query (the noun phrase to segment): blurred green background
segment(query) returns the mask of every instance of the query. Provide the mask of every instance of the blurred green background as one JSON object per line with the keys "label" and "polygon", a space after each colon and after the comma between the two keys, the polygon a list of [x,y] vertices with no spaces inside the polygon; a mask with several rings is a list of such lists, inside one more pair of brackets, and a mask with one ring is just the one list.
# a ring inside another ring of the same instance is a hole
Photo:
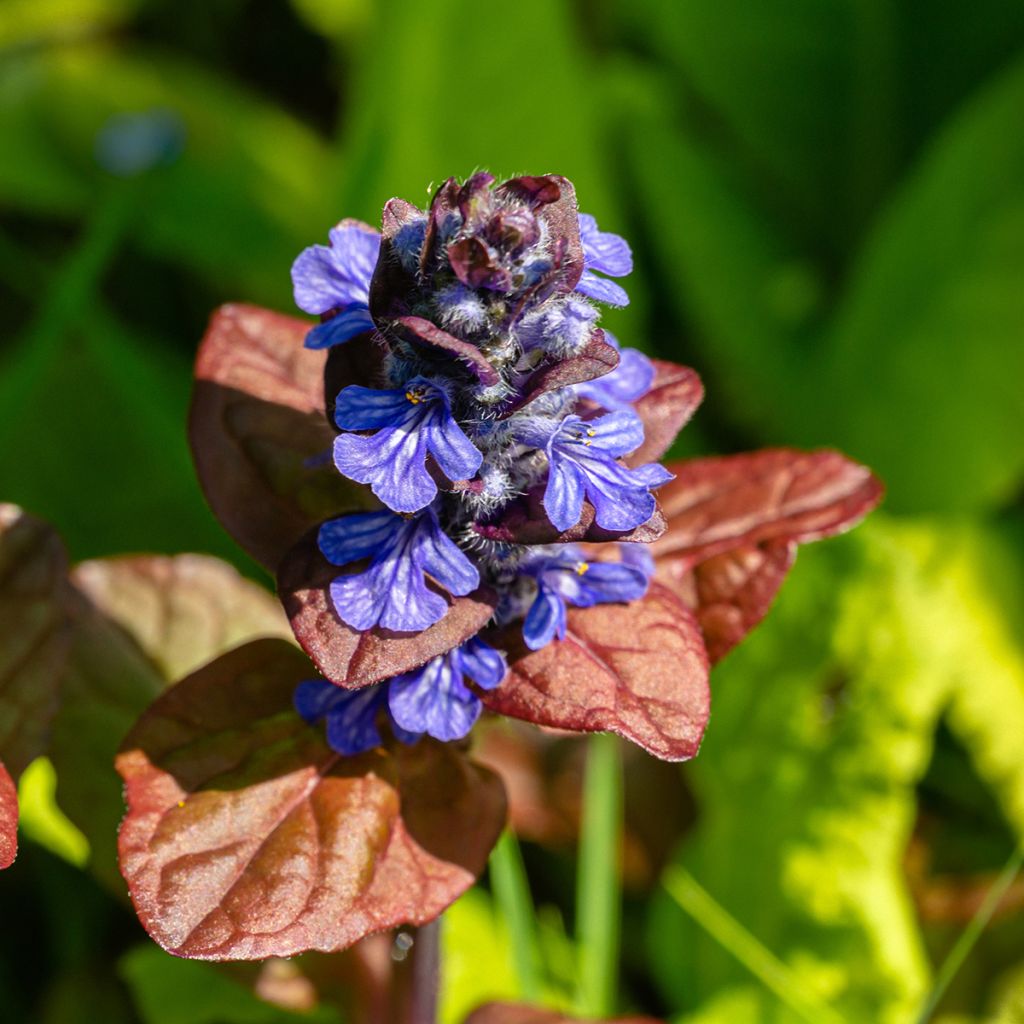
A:
{"label": "blurred green background", "polygon": [[[77,559],[123,551],[210,551],[257,575],[205,509],[184,439],[192,354],[212,308],[231,299],[291,310],[289,263],[344,215],[374,222],[392,194],[425,204],[431,183],[484,166],[500,176],[557,171],[574,179],[582,207],[634,245],[633,305],[605,317],[622,342],[697,368],[708,398],[674,454],[727,452],[774,444],[838,447],[874,468],[889,487],[884,511],[851,536],[805,551],[769,621],[713,676],[714,710],[703,753],[681,771],[684,802],[678,817],[672,861],[686,866],[718,908],[671,898],[653,875],[632,884],[626,904],[622,1007],[693,1024],[789,1024],[827,1003],[846,1022],[919,1021],[937,972],[1024,831],[1024,3],[1010,0],[532,0],[497,6],[446,0],[0,0],[0,495],[55,523]],[[75,868],[81,839],[40,811],[17,867],[0,878],[0,1016],[6,1023],[219,1024],[292,1020],[205,965],[177,964],[150,947],[125,906]],[[1024,1021],[1024,883],[1012,884],[937,1010],[945,1024]],[[516,995],[503,931],[483,886],[448,914],[445,1024],[488,995]],[[571,849],[526,845],[553,974],[569,959],[561,920],[573,925]],[[753,950],[715,931],[722,908],[789,969],[774,992],[751,973]],[[39,808],[52,780],[31,775]]]}

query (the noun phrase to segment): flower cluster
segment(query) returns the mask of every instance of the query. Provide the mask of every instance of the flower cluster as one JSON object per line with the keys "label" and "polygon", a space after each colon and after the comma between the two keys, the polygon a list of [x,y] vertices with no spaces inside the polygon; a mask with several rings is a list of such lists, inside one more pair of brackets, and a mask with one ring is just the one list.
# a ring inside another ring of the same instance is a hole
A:
{"label": "flower cluster", "polygon": [[[654,491],[673,477],[661,465],[630,459],[644,443],[644,425],[631,405],[650,391],[656,370],[640,351],[624,349],[598,326],[598,302],[626,306],[629,296],[615,280],[633,270],[630,249],[621,237],[600,231],[594,218],[577,212],[573,185],[559,176],[520,177],[497,185],[491,175],[479,172],[460,185],[452,178],[438,190],[426,212],[396,198],[385,206],[382,232],[345,220],[329,233],[330,245],[306,248],[292,268],[298,307],[322,319],[304,341],[310,349],[369,344],[374,355],[370,378],[344,385],[333,395],[334,465],[345,478],[368,486],[382,507],[329,520],[318,531],[319,552],[340,571],[328,587],[336,616],[354,630],[411,634],[433,627],[447,614],[451,599],[484,592],[493,595],[497,627],[520,623],[522,640],[534,652],[567,634],[567,608],[636,600],[646,592],[654,567],[642,544],[660,533]],[[380,743],[378,725],[386,714],[393,735],[409,743],[422,734],[449,741],[466,735],[481,711],[478,691],[496,688],[507,674],[503,653],[475,635],[416,669],[361,689],[347,690],[325,681],[307,681],[296,694],[296,706],[310,722],[325,716],[329,743],[341,753],[356,753]]]}

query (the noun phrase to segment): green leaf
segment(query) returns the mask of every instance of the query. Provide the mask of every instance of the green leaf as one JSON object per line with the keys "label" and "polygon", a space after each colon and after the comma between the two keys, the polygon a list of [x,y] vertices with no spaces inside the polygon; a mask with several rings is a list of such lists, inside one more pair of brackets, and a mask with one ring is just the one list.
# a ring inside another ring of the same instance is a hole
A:
{"label": "green leaf", "polygon": [[837,317],[823,360],[805,386],[809,401],[819,392],[814,417],[830,416],[834,438],[891,482],[891,503],[902,509],[980,509],[1006,502],[1024,475],[1024,450],[1017,441],[1024,405],[1018,383],[1024,376],[1024,347],[1020,343],[1020,326],[1024,318],[1024,136],[1018,131],[1024,105],[1024,61],[1019,61],[954,116],[903,186],[863,253]]}
{"label": "green leaf", "polygon": [[130,112],[162,111],[181,121],[183,148],[175,161],[146,175],[146,216],[135,221],[136,239],[161,259],[184,263],[215,286],[286,308],[291,307],[290,264],[300,249],[323,234],[340,215],[332,210],[323,181],[330,177],[328,149],[312,132],[288,114],[242,90],[229,80],[192,63],[160,53],[118,50],[95,43],[35,51],[13,60],[0,78],[0,110],[13,116],[0,118],[0,149],[19,153],[19,159],[0,163],[0,200],[15,207],[43,213],[69,213],[86,209],[109,179],[94,158],[96,137],[114,115]]}
{"label": "green leaf", "polygon": [[56,774],[51,761],[45,757],[40,757],[31,763],[22,774],[18,787],[19,802],[21,809],[19,825],[24,835],[77,867],[86,867],[90,856],[90,846],[85,836],[66,816],[56,802],[55,796],[57,783]]}
{"label": "green leaf", "polygon": [[[766,625],[723,663],[714,680],[715,715],[690,776],[705,814],[695,836],[683,852],[683,863],[706,891],[788,967],[812,997],[832,1004],[849,1020],[904,1022],[925,997],[929,975],[903,872],[903,856],[915,815],[915,789],[930,760],[933,733],[943,710],[969,748],[977,774],[990,785],[1007,818],[1023,836],[1024,777],[1018,756],[1024,718],[1024,655],[1019,630],[1022,584],[1020,546],[991,530],[935,523],[897,524],[882,518],[862,526],[855,535],[805,552]],[[750,985],[749,973],[733,957],[662,900],[652,918],[652,951],[659,980],[672,997],[693,1008]],[[759,1004],[785,1021],[793,1019],[765,992]]]}
{"label": "green leaf", "polygon": [[175,958],[152,946],[143,946],[133,950],[119,960],[118,972],[129,987],[137,1010],[144,1024],[301,1024],[340,1024],[337,1012],[321,1006],[306,1012],[293,1012],[264,1001],[243,985],[207,964]]}

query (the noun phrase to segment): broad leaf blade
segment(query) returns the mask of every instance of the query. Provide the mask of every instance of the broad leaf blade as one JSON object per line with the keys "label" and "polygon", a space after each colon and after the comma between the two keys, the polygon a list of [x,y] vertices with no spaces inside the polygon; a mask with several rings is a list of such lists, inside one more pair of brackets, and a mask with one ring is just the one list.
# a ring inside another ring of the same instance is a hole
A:
{"label": "broad leaf blade", "polygon": [[614,731],[664,760],[683,760],[696,755],[709,716],[708,661],[700,631],[691,613],[672,592],[654,583],[645,598],[627,605],[605,605],[569,611],[567,636],[534,653],[525,648],[517,625],[504,631],[496,642],[507,650],[510,672],[499,688],[480,695],[489,709],[541,725],[587,732]]}
{"label": "broad leaf blade", "polygon": [[291,708],[295,685],[310,674],[308,662],[294,647],[280,640],[261,640],[230,652],[167,691],[142,717],[123,745],[116,764],[126,783],[128,811],[119,836],[120,862],[141,920],[152,936],[171,953],[201,959],[258,959],[314,949],[332,951],[346,947],[367,934],[402,923],[422,924],[432,919],[473,882],[504,822],[505,806],[500,784],[492,774],[469,764],[455,748],[428,742],[389,751],[379,749],[356,758],[340,758]]}
{"label": "broad leaf blade", "polygon": [[251,306],[228,305],[215,312],[199,349],[195,369],[196,383],[190,415],[189,434],[200,482],[212,509],[238,543],[273,572],[286,551],[308,527],[332,514],[372,503],[359,488],[342,478],[330,463],[330,451],[335,433],[324,420],[323,399],[325,353],[302,347],[310,323]]}
{"label": "broad leaf blade", "polygon": [[738,643],[764,618],[796,557],[797,543],[781,539],[737,547],[714,556],[687,570],[684,562],[667,559],[658,564],[656,579],[673,589],[694,613],[700,626],[711,663],[716,663]]}
{"label": "broad leaf blade", "polygon": [[234,568],[218,559],[196,553],[173,556],[133,556],[87,561],[77,566],[72,573],[73,582],[105,616],[127,631],[170,683],[178,679],[229,648],[260,636],[292,637],[290,629],[277,601],[264,589],[242,577]]}
{"label": "broad leaf blade", "polygon": [[58,707],[60,679],[67,652],[68,630],[65,612],[67,563],[63,546],[53,529],[9,504],[0,504],[0,754],[15,778],[37,756],[45,750],[51,721]]}
{"label": "broad leaf blade", "polygon": [[497,596],[484,587],[464,597],[448,598],[450,605],[446,616],[428,629],[415,633],[400,633],[381,628],[360,632],[342,622],[335,609],[329,591],[331,581],[346,571],[328,562],[319,551],[315,529],[301,540],[283,559],[278,578],[278,591],[296,638],[322,674],[338,685],[356,688],[374,683],[417,667],[475,635],[493,616]]}
{"label": "broad leaf blade", "polygon": [[640,448],[624,460],[630,467],[656,461],[668,451],[678,434],[695,413],[703,398],[703,385],[697,373],[690,368],[661,360],[654,360],[655,376],[651,389],[633,404],[644,425],[644,441]]}
{"label": "broad leaf blade", "polygon": [[18,803],[16,786],[0,760],[0,870],[10,866],[16,858],[17,846]]}
{"label": "broad leaf blade", "polygon": [[[524,1004],[493,1002],[479,1007],[465,1019],[465,1024],[582,1024],[583,1019],[567,1015],[559,1011]],[[605,1024],[660,1024],[655,1018],[632,1016],[607,1019]]]}
{"label": "broad leaf blade", "polygon": [[674,556],[691,565],[733,548],[778,537],[804,541],[819,539],[852,527],[880,501],[883,487],[869,470],[832,451],[802,452],[789,449],[766,449],[755,452],[719,458],[698,459],[671,465],[676,478],[659,490],[659,500],[669,525],[668,533],[653,546],[656,558]]}

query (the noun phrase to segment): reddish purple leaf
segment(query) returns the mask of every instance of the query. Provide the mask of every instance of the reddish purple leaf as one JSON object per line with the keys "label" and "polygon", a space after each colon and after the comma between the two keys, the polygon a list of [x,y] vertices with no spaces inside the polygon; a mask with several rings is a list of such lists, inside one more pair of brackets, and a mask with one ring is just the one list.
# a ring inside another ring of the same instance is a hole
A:
{"label": "reddish purple leaf", "polygon": [[670,464],[677,478],[660,489],[659,497],[668,522],[668,532],[653,545],[658,579],[672,587],[697,614],[712,661],[718,661],[765,616],[793,561],[796,543],[824,538],[852,527],[880,501],[883,485],[865,468],[832,451],[802,452],[785,449],[770,449],[741,455]]}
{"label": "reddish purple leaf", "polygon": [[509,180],[497,187],[496,192],[515,195],[532,207],[537,215],[548,223],[550,237],[554,239],[564,238],[567,244],[565,250],[558,254],[558,288],[567,293],[574,289],[583,273],[584,261],[582,245],[579,237],[578,208],[574,186],[567,178],[553,174],[538,176],[525,176]]}
{"label": "reddish purple leaf", "polygon": [[505,681],[495,690],[480,695],[491,710],[540,725],[586,732],[614,731],[664,760],[682,760],[696,755],[709,716],[708,661],[700,631],[691,612],[668,590],[654,583],[645,598],[627,605],[606,604],[587,609],[569,609],[567,637],[533,653],[524,647],[519,624],[504,630],[492,641],[507,651],[510,669]]}
{"label": "reddish purple leaf", "polygon": [[626,465],[635,466],[658,461],[671,446],[678,434],[693,415],[702,401],[704,392],[702,382],[695,371],[687,367],[659,360],[653,360],[656,373],[651,389],[633,405],[644,424],[645,438],[640,448],[625,459]]}
{"label": "reddish purple leaf", "polygon": [[331,465],[330,452],[335,433],[324,420],[324,352],[305,349],[302,342],[311,325],[307,322],[251,306],[227,304],[214,313],[197,355],[189,434],[199,479],[212,509],[238,543],[273,572],[286,550],[313,524],[339,512],[373,505],[369,492],[344,479]]}
{"label": "reddish purple leaf", "polygon": [[266,589],[246,579],[227,563],[206,555],[186,554],[174,556],[148,555],[98,559],[78,564],[71,574],[75,586],[88,597],[94,607],[127,633],[158,669],[167,682],[173,682],[228,649],[261,636],[292,637],[291,630],[277,600]]}
{"label": "reddish purple leaf", "polygon": [[619,352],[604,340],[604,331],[597,329],[579,354],[544,366],[534,372],[525,386],[523,396],[503,410],[503,415],[508,415],[522,408],[539,397],[554,390],[600,377],[614,369],[619,364]]}
{"label": "reddish purple leaf", "polygon": [[395,327],[404,329],[400,332],[410,341],[435,350],[439,354],[459,359],[478,379],[484,386],[490,386],[499,382],[501,378],[496,370],[483,354],[477,345],[458,338],[438,327],[430,321],[418,316],[403,316],[396,319]]}
{"label": "reddish purple leaf", "polygon": [[765,616],[795,559],[797,544],[783,538],[739,547],[719,554],[688,569],[682,560],[668,558],[657,561],[657,579],[674,590],[695,614],[700,625],[711,662],[716,663],[748,634]]}
{"label": "reddish purple leaf", "polygon": [[378,333],[366,332],[342,344],[332,346],[328,352],[323,378],[323,400],[327,420],[332,432],[336,430],[334,418],[337,394],[345,387],[355,384],[373,388],[387,386],[384,376],[383,367],[386,346]]}
{"label": "reddish purple leaf", "polygon": [[61,677],[65,666],[70,632],[66,612],[68,595],[66,554],[59,538],[53,529],[13,505],[0,503],[0,754],[14,777],[45,750],[52,720],[58,706]]}
{"label": "reddish purple leaf", "polygon": [[595,509],[589,501],[584,501],[580,520],[566,531],[560,531],[548,521],[542,502],[543,488],[537,488],[504,509],[500,518],[491,523],[474,523],[472,528],[478,535],[493,541],[530,545],[558,543],[625,541],[649,543],[661,536],[667,530],[664,518],[658,507],[647,522],[629,531],[617,533],[603,529],[595,523]]}
{"label": "reddish purple leaf", "polygon": [[17,854],[18,801],[16,786],[0,760],[0,869],[5,869],[13,863]]}
{"label": "reddish purple leaf", "polygon": [[691,565],[737,547],[779,537],[803,542],[819,539],[852,527],[879,502],[884,488],[868,469],[833,451],[802,452],[789,449],[768,449],[739,455],[686,461],[668,466],[677,478],[659,489],[659,500],[670,529],[652,548],[656,558],[676,557]]}
{"label": "reddish purple leaf", "polygon": [[310,673],[308,662],[294,647],[280,640],[262,640],[231,651],[164,693],[137,722],[117,758],[129,808],[118,837],[121,867],[142,923],[159,944],[176,955],[204,959],[255,959],[345,948],[368,934],[393,926],[429,922],[473,883],[505,822],[505,799],[500,782],[491,772],[469,763],[456,747],[427,741],[343,759],[291,710],[293,688]]}
{"label": "reddish purple leaf", "polygon": [[492,592],[482,588],[465,597],[453,598],[441,591],[450,601],[449,612],[438,623],[418,633],[399,633],[380,628],[361,633],[342,622],[335,611],[328,588],[333,579],[352,569],[339,569],[324,558],[317,544],[316,531],[311,531],[283,559],[278,578],[278,591],[296,638],[324,676],[339,685],[357,689],[412,669],[449,650],[477,633],[493,615],[496,599]]}
{"label": "reddish purple leaf", "polygon": [[[559,1011],[521,1004],[495,1002],[482,1005],[471,1013],[463,1024],[583,1024],[584,1019],[569,1016]],[[632,1016],[604,1020],[603,1024],[661,1024],[655,1018]],[[594,1024],[602,1024],[592,1018],[587,1018]]]}

